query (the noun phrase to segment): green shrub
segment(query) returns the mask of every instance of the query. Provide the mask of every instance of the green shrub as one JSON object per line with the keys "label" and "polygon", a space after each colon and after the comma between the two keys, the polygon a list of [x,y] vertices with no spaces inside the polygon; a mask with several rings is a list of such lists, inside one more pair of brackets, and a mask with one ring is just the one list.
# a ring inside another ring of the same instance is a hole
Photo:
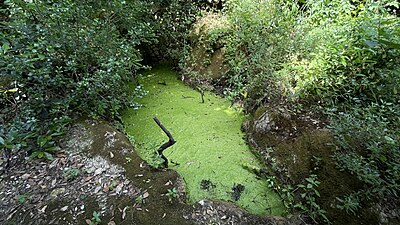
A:
{"label": "green shrub", "polygon": [[[400,145],[400,94],[400,19],[387,9],[393,7],[398,8],[398,2],[389,0],[381,1],[352,1],[342,0],[328,1],[310,0],[301,5],[291,1],[267,0],[256,1],[248,0],[228,0],[222,12],[230,24],[222,31],[217,30],[209,35],[209,40],[216,40],[226,48],[225,60],[230,69],[225,77],[225,94],[232,100],[244,99],[250,112],[265,103],[289,103],[295,105],[300,102],[302,106],[311,108],[315,106],[329,115],[332,121],[331,127],[336,136],[338,150],[334,155],[338,168],[350,172],[366,185],[362,190],[356,190],[345,196],[337,196],[337,207],[353,214],[366,202],[379,196],[394,197],[399,191]],[[317,202],[318,193],[309,192],[313,195],[303,195],[302,210],[306,211],[315,219],[319,217],[326,221],[325,210],[311,203]],[[307,186],[298,187],[306,190]]]}
{"label": "green shrub", "polygon": [[399,124],[400,108],[391,104],[383,104],[381,105],[373,105],[367,108],[357,108],[347,113],[342,113],[333,117],[333,129],[335,132],[338,146],[340,151],[336,152],[335,157],[338,166],[341,170],[345,170],[357,176],[358,179],[364,183],[364,189],[360,192],[356,192],[344,197],[364,201],[379,197],[395,197],[399,194],[400,186],[400,151],[400,128]]}
{"label": "green shrub", "polygon": [[399,71],[399,60],[400,40],[399,19],[385,11],[384,4],[366,1],[365,5],[360,3],[357,7],[346,1],[333,1],[328,4],[318,1],[307,1],[308,11],[303,20],[304,39],[300,44],[305,50],[292,56],[292,60],[284,65],[284,69],[278,72],[281,77],[287,77],[287,88],[294,97],[307,98],[322,100],[335,104],[354,99],[361,101],[372,101],[387,100],[397,93],[400,82]]}
{"label": "green shrub", "polygon": [[[60,2],[46,1],[31,1],[9,0],[5,2],[9,15],[8,21],[4,22],[0,38],[1,44],[0,66],[1,74],[1,82],[6,81],[1,102],[6,107],[15,111],[2,112],[8,119],[2,122],[7,123],[0,132],[0,136],[8,143],[8,147],[29,147],[32,152],[38,152],[33,156],[50,158],[50,155],[45,153],[54,150],[54,137],[59,135],[69,116],[78,115],[86,115],[111,119],[117,117],[120,110],[125,107],[134,105],[134,96],[129,94],[127,83],[138,76],[136,72],[143,67],[140,65],[141,55],[137,48],[140,44],[154,41],[155,35],[152,25],[153,19],[149,16],[149,8],[146,3],[139,1],[64,1]],[[138,88],[137,96],[141,94]],[[11,94],[9,90],[15,90]]]}
{"label": "green shrub", "polygon": [[244,1],[232,0],[226,3],[227,7],[225,13],[232,26],[228,34],[223,37],[227,48],[226,60],[230,68],[230,70],[226,78],[228,86],[226,93],[234,99],[242,99],[246,97],[248,92],[250,92],[249,97],[255,100],[263,97],[258,90],[252,89],[265,84],[265,79],[272,79],[274,72],[280,69],[282,63],[287,61],[288,53],[293,50],[295,43],[294,41],[297,34],[296,20],[298,9],[297,4],[274,0],[266,0],[258,1],[246,0]]}
{"label": "green shrub", "polygon": [[152,13],[154,17],[154,28],[157,32],[156,33],[157,42],[152,42],[144,43],[141,48],[146,57],[145,62],[151,65],[161,61],[171,62],[175,65],[177,65],[185,48],[185,43],[187,43],[187,38],[190,27],[195,20],[195,18],[199,11],[199,6],[203,5],[203,1],[170,0],[166,1],[162,0],[151,1]]}

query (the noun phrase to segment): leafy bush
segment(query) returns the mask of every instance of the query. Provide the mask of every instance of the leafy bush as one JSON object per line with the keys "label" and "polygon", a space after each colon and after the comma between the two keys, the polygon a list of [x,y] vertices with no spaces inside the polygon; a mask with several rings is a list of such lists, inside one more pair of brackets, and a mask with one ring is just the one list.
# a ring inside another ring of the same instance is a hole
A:
{"label": "leafy bush", "polygon": [[180,59],[186,42],[190,27],[194,21],[200,6],[205,2],[201,1],[169,0],[167,1],[161,0],[151,1],[152,13],[155,21],[153,24],[154,28],[157,32],[155,34],[158,42],[145,43],[140,47],[145,55],[145,63],[150,64],[151,65],[160,61],[166,61],[174,63],[176,65]]}
{"label": "leafy bush", "polygon": [[342,149],[335,154],[337,165],[341,170],[346,170],[357,176],[359,180],[365,184],[363,190],[351,193],[350,195],[344,197],[344,199],[357,199],[359,202],[379,197],[395,197],[399,194],[400,186],[400,129],[399,125],[400,107],[392,104],[382,104],[380,105],[374,105],[367,108],[358,108],[354,109],[348,113],[342,113],[337,116],[333,117],[333,128],[337,137],[337,145]]}
{"label": "leafy bush", "polygon": [[[249,97],[255,100],[262,97],[256,87],[264,86],[264,81],[267,77],[272,78],[275,71],[281,69],[281,63],[286,62],[288,53],[292,51],[295,43],[293,39],[296,34],[296,27],[292,25],[297,23],[296,18],[298,11],[297,4],[272,0],[253,1],[249,0],[242,1],[232,0],[226,2],[226,15],[232,26],[229,34],[223,37],[227,48],[226,60],[230,68],[227,78],[228,87],[225,92],[233,97],[233,99],[240,99],[246,97],[248,92],[250,92]],[[269,93],[274,93],[273,89],[270,89]]]}
{"label": "leafy bush", "polygon": [[321,218],[322,218],[325,223],[330,224],[330,222],[326,215],[326,211],[323,209],[321,207],[317,202],[316,198],[321,196],[317,189],[320,184],[320,180],[319,182],[316,174],[311,174],[309,178],[305,178],[305,184],[300,184],[296,186],[301,189],[301,193],[300,195],[304,203],[299,203],[293,206],[296,208],[298,208],[309,215],[313,220],[315,222]]}
{"label": "leafy bush", "polygon": [[[221,44],[226,48],[225,61],[229,66],[229,70],[225,77],[225,94],[233,100],[244,99],[248,110],[253,111],[260,105],[268,103],[288,103],[295,106],[316,107],[331,117],[332,122],[331,127],[336,136],[338,150],[334,155],[338,168],[352,173],[365,184],[364,190],[356,190],[345,196],[337,196],[337,207],[353,214],[363,203],[379,196],[392,197],[399,193],[400,105],[400,19],[394,15],[392,9],[399,8],[397,1],[388,0],[380,1],[351,1],[345,0],[325,1],[313,0],[297,2],[274,0],[228,0],[222,12],[223,17],[228,19],[227,25],[208,33],[209,45]],[[318,201],[318,193],[313,193],[303,197],[303,210],[308,212],[314,219],[320,218],[325,221],[325,210],[311,204]],[[306,191],[308,186],[297,186]]]}
{"label": "leafy bush", "polygon": [[2,27],[0,64],[2,87],[1,104],[14,111],[1,111],[8,118],[2,123],[7,123],[0,132],[0,136],[7,142],[7,146],[12,148],[30,146],[37,157],[51,158],[45,152],[52,151],[54,146],[53,137],[59,136],[70,116],[79,114],[111,119],[117,117],[120,109],[134,104],[133,97],[128,92],[127,82],[137,77],[136,71],[142,68],[140,64],[141,55],[137,48],[140,44],[155,41],[155,35],[147,3],[139,1],[93,1],[87,0],[78,2],[69,0],[60,2],[46,1],[31,1],[10,0],[6,1],[9,17]]}
{"label": "leafy bush", "polygon": [[400,40],[399,19],[385,12],[384,3],[368,2],[355,6],[347,1],[333,1],[328,4],[317,1],[307,1],[308,10],[303,18],[302,30],[305,31],[303,39],[299,44],[303,46],[302,51],[292,54],[290,62],[284,64],[284,69],[277,73],[287,81],[286,87],[293,97],[300,97],[304,100],[308,98],[314,101],[315,99],[322,100],[335,104],[350,100],[378,102],[380,100],[387,101],[398,92],[400,81],[398,64],[399,60]]}

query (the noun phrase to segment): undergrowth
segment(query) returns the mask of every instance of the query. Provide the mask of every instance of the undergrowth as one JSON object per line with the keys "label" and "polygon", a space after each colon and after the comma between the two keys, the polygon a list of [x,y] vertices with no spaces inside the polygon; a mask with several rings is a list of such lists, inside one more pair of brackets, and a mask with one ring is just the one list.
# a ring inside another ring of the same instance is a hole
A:
{"label": "undergrowth", "polygon": [[9,159],[11,150],[16,153],[28,152],[31,157],[52,159],[52,155],[59,150],[59,142],[70,122],[79,116],[105,119],[110,121],[118,119],[121,110],[128,107],[139,108],[134,100],[146,94],[138,84],[133,93],[129,91],[128,82],[134,83],[140,75],[140,71],[147,68],[142,61],[143,54],[148,54],[146,46],[157,45],[162,51],[152,55],[160,54],[157,58],[172,59],[177,55],[165,51],[177,51],[186,34],[181,34],[189,25],[194,17],[196,5],[181,0],[165,1],[69,1],[58,2],[41,0],[33,1],[8,0],[1,3],[0,68],[1,75],[0,80],[0,149]]}
{"label": "undergrowth", "polygon": [[[224,60],[229,69],[223,78],[224,92],[227,97],[233,100],[244,100],[247,112],[253,112],[259,107],[265,105],[285,104],[297,111],[306,111],[315,110],[329,118],[331,131],[335,134],[335,145],[337,150],[332,157],[340,170],[353,174],[365,186],[359,190],[355,190],[345,196],[337,196],[335,207],[351,214],[356,214],[365,203],[382,199],[396,198],[399,192],[400,140],[400,94],[400,20],[398,16],[399,5],[397,1],[386,0],[382,1],[349,1],[345,0],[323,1],[314,0],[300,1],[264,0],[259,1],[245,0],[227,0],[217,20],[227,22],[202,36],[211,52],[217,47],[225,49]],[[298,207],[316,220],[327,221],[325,210],[314,205],[318,200],[318,193],[307,191],[309,177],[303,180],[308,183],[296,187],[310,194],[302,195],[304,205]],[[183,72],[189,66],[183,63]],[[191,55],[185,55],[183,62]],[[194,46],[187,45],[188,50]],[[319,182],[315,176],[315,184]],[[194,71],[191,76],[197,76]]]}

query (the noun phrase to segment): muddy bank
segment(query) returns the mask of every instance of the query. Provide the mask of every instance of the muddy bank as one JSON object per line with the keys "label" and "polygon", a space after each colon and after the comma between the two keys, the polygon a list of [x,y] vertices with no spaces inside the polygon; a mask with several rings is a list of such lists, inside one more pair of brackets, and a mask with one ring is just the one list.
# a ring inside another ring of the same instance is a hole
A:
{"label": "muddy bank", "polygon": [[[361,210],[354,214],[338,208],[338,200],[336,197],[349,194],[355,190],[360,190],[363,186],[354,175],[338,169],[332,156],[336,149],[334,136],[327,127],[326,118],[310,113],[292,113],[284,107],[277,106],[259,107],[252,115],[252,118],[244,123],[243,128],[247,133],[248,142],[253,146],[253,149],[266,164],[270,165],[270,172],[274,174],[282,185],[290,185],[295,188],[294,193],[297,201],[301,201],[299,189],[297,185],[305,183],[310,176],[315,175],[320,183],[316,190],[320,193],[320,197],[316,197],[316,202],[327,212],[326,214],[331,222],[338,225],[345,224],[352,224],[356,225],[367,224],[400,224],[396,217],[397,213],[392,201],[383,200],[378,204],[363,203]],[[301,222],[312,222],[311,218],[303,218]],[[294,215],[301,213],[295,209]]]}
{"label": "muddy bank", "polygon": [[[52,162],[36,160],[26,162],[22,157],[19,162],[0,175],[0,224],[87,224],[93,217],[93,213],[97,212],[102,224],[138,224],[142,225],[175,224],[286,224],[282,219],[272,217],[266,218],[250,215],[232,204],[208,201],[202,201],[193,205],[186,203],[184,186],[181,179],[174,170],[155,170],[146,165],[136,154],[127,138],[121,133],[105,123],[93,121],[85,121],[72,127],[67,137],[64,148]],[[166,194],[175,187],[177,195],[170,198]]]}
{"label": "muddy bank", "polygon": [[[106,124],[92,121],[87,121],[75,126],[68,135],[69,139],[66,143],[65,150],[52,162],[29,161],[25,164],[21,163],[19,167],[14,169],[20,170],[22,174],[15,171],[7,171],[11,176],[5,175],[4,180],[1,185],[0,197],[2,197],[1,218],[2,224],[87,224],[86,220],[93,218],[93,212],[97,212],[103,224],[194,224],[193,220],[186,218],[192,209],[192,207],[183,203],[184,197],[183,187],[176,173],[172,171],[152,171],[137,155],[124,135]],[[171,201],[164,195],[175,186],[179,191]]]}

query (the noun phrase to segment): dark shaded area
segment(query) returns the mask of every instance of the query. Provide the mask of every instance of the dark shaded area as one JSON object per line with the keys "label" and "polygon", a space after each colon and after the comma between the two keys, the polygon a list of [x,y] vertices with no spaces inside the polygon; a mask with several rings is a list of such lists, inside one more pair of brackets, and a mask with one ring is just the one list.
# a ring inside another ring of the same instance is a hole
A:
{"label": "dark shaded area", "polygon": [[205,190],[209,191],[217,186],[214,184],[209,180],[202,180],[200,184],[200,188],[204,190]]}
{"label": "dark shaded area", "polygon": [[234,201],[238,201],[240,199],[241,193],[245,190],[245,186],[244,186],[241,184],[234,184],[234,186],[232,188],[232,198]]}

